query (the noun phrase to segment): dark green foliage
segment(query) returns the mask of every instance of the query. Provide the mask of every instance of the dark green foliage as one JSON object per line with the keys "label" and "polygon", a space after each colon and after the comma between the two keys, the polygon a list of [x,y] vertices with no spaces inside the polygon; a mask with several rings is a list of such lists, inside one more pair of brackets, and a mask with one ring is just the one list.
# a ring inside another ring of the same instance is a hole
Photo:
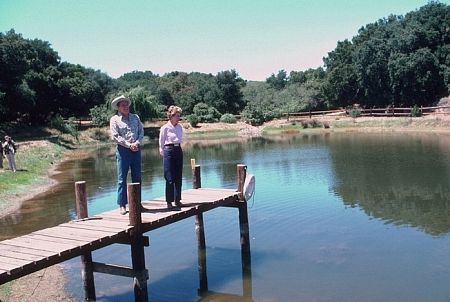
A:
{"label": "dark green foliage", "polygon": [[216,79],[219,90],[220,97],[224,104],[215,108],[222,113],[227,113],[238,114],[244,107],[245,103],[243,99],[243,95],[241,89],[245,84],[244,80],[240,78],[235,70],[229,71],[222,71],[217,74]]}
{"label": "dark green foliage", "polygon": [[346,107],[355,103],[370,107],[384,107],[390,104],[406,106],[419,105],[433,105],[441,98],[449,94],[450,38],[450,6],[431,0],[428,4],[415,11],[402,16],[390,16],[361,28],[356,36],[350,41],[339,42],[336,48],[324,60],[326,71],[326,76],[323,88],[324,95],[329,105],[333,107]]}
{"label": "dark green foliage", "polygon": [[70,117],[66,122],[61,115],[57,114],[51,118],[50,121],[50,126],[62,132],[62,133],[69,134],[75,137],[76,138],[78,137],[78,133],[77,124],[76,118],[72,117]]}
{"label": "dark green foliage", "polygon": [[132,100],[130,111],[138,114],[142,122],[147,120],[153,118],[163,117],[164,106],[162,106],[155,101],[155,97],[151,95],[143,86],[137,86],[139,87],[132,88],[124,94],[128,96]]}
{"label": "dark green foliage", "polygon": [[288,80],[286,71],[284,70],[280,70],[277,75],[273,74],[268,78],[266,79],[266,83],[270,85],[271,87],[276,89],[279,90],[283,89],[285,87]]}
{"label": "dark green foliage", "polygon": [[195,114],[191,114],[191,115],[186,116],[186,120],[190,123],[192,127],[197,127],[199,122],[200,122],[200,118],[196,115]]}
{"label": "dark green foliage", "polygon": [[349,114],[351,117],[356,119],[356,118],[361,116],[361,109],[358,107],[354,107],[349,110]]}
{"label": "dark green foliage", "polygon": [[422,110],[418,107],[420,106],[414,105],[411,109],[411,116],[414,117],[420,117],[422,114]]}
{"label": "dark green foliage", "polygon": [[211,107],[204,103],[199,103],[194,106],[193,112],[190,116],[194,117],[192,119],[193,121],[197,120],[199,122],[207,122],[205,123],[212,122],[216,122],[218,121],[220,117],[220,113],[213,107]]}
{"label": "dark green foliage", "polygon": [[0,121],[18,121],[36,124],[43,124],[52,116],[58,114],[64,117],[75,116],[83,116],[89,114],[89,109],[96,105],[104,103],[106,94],[114,87],[113,80],[101,72],[68,63],[61,63],[58,54],[51,48],[49,43],[45,41],[24,39],[20,34],[16,34],[14,30],[0,34]]}
{"label": "dark green foliage", "polygon": [[113,114],[111,109],[109,105],[107,104],[103,104],[94,107],[90,109],[90,116],[92,123],[92,125],[97,126],[105,126],[109,124],[110,119]]}

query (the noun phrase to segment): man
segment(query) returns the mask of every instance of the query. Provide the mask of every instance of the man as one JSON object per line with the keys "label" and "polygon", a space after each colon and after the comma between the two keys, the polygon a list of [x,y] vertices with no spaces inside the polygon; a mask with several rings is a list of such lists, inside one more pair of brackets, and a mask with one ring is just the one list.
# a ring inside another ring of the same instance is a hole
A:
{"label": "man", "polygon": [[10,136],[7,135],[4,137],[5,141],[2,145],[3,152],[8,161],[10,170],[13,172],[16,172],[16,164],[15,160],[16,146],[14,140],[12,140]]}
{"label": "man", "polygon": [[120,209],[120,213],[123,215],[127,214],[126,206],[128,202],[127,197],[127,178],[128,172],[131,168],[131,177],[133,183],[141,183],[141,150],[140,145],[143,139],[143,126],[138,115],[131,113],[129,108],[132,100],[122,95],[113,100],[111,103],[112,108],[117,110],[117,114],[111,117],[110,121],[111,139],[117,143],[116,155],[118,180],[118,192],[117,203]]}
{"label": "man", "polygon": [[3,152],[3,145],[1,141],[0,142],[0,169],[3,169],[3,155],[4,157]]}

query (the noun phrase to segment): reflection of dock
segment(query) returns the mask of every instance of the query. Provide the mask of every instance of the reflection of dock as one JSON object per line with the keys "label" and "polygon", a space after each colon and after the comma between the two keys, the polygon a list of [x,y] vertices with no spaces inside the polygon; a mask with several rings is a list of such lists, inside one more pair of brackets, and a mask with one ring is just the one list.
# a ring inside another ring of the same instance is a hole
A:
{"label": "reflection of dock", "polygon": [[[54,227],[41,230],[22,236],[0,242],[0,284],[2,284],[75,257],[81,256],[82,266],[82,275],[85,298],[89,300],[95,300],[94,272],[130,277],[134,278],[135,301],[148,301],[147,284],[148,272],[145,266],[144,247],[149,245],[149,239],[142,234],[192,216],[196,217],[195,228],[197,237],[198,249],[199,293],[209,293],[206,272],[206,249],[203,219],[203,213],[218,207],[236,207],[239,211],[243,282],[243,297],[252,298],[249,232],[247,209],[247,204],[242,198],[243,187],[246,173],[246,165],[237,165],[238,189],[201,188],[200,166],[193,166],[193,189],[189,189],[182,192],[183,207],[179,208],[167,209],[164,197],[141,202],[140,184],[128,184],[129,210],[128,215],[121,215],[117,209],[89,217],[87,211],[87,203],[85,182],[79,182],[75,183],[78,219]],[[92,261],[92,251],[105,247],[114,243],[130,244],[131,248],[132,268],[109,264],[100,263]],[[143,204],[143,210],[138,204]]]}

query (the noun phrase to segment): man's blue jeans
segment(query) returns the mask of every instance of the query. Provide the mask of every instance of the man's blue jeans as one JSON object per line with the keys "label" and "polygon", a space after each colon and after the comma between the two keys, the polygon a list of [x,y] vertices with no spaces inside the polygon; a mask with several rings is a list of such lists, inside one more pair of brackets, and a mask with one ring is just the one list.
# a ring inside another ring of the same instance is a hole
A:
{"label": "man's blue jeans", "polygon": [[117,204],[123,208],[128,202],[127,197],[127,178],[128,172],[131,168],[131,177],[133,183],[141,183],[141,150],[134,152],[127,148],[117,144],[116,155],[117,164],[118,184],[118,191]]}
{"label": "man's blue jeans", "polygon": [[183,159],[183,155],[181,147],[177,146],[165,146],[164,149],[163,159],[164,173],[164,177],[166,181],[165,194],[166,202],[172,202],[181,200],[182,176]]}

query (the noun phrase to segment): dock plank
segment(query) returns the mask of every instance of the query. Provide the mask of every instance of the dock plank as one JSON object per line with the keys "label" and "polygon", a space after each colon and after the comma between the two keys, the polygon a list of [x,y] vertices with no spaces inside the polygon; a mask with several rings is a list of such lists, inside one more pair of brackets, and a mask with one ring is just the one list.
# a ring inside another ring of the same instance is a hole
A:
{"label": "dock plank", "polygon": [[49,257],[53,255],[54,255],[54,253],[49,251],[44,251],[32,248],[33,247],[21,247],[10,245],[4,244],[3,240],[1,243],[0,241],[0,255],[2,255],[11,252],[15,252],[18,254],[24,254],[36,256],[41,257]]}
{"label": "dock plank", "polygon": [[18,259],[28,261],[40,261],[38,260],[46,259],[46,257],[22,253],[18,253],[17,251],[6,251],[4,250],[0,252],[1,255],[5,257]]}
{"label": "dock plank", "polygon": [[23,266],[30,263],[30,261],[28,260],[19,259],[8,257],[2,255],[1,257],[0,255],[0,262],[3,263],[10,264],[18,266]]}

